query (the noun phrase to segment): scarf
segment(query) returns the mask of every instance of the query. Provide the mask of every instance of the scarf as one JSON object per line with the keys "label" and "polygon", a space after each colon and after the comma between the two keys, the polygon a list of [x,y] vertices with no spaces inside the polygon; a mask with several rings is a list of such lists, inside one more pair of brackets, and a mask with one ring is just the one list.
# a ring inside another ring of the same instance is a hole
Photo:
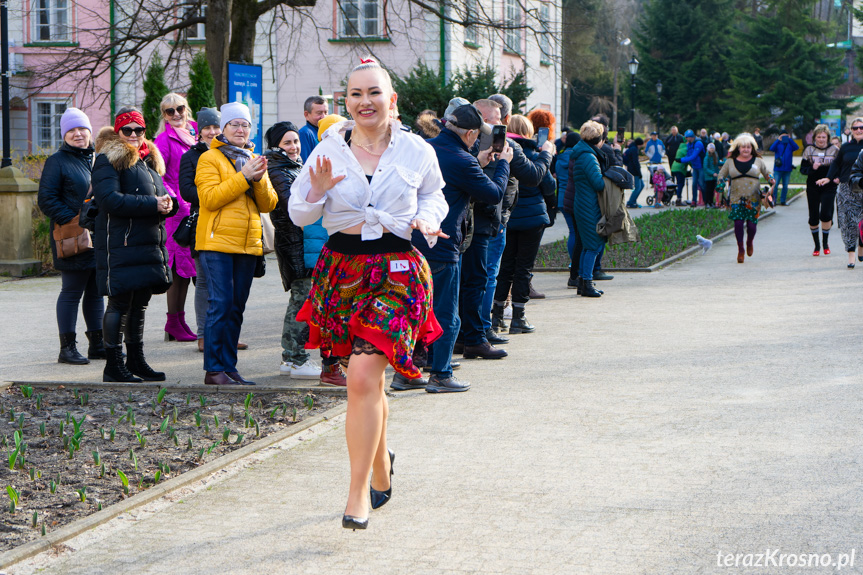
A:
{"label": "scarf", "polygon": [[252,158],[252,152],[254,145],[248,142],[244,148],[240,148],[228,142],[224,135],[221,134],[216,137],[223,145],[218,148],[228,159],[234,163],[236,171],[240,172],[245,163]]}
{"label": "scarf", "polygon": [[195,145],[196,139],[192,132],[194,129],[190,124],[186,128],[178,129],[174,128],[173,126],[166,122],[166,128],[169,127],[175,132],[182,143],[188,148],[190,148]]}

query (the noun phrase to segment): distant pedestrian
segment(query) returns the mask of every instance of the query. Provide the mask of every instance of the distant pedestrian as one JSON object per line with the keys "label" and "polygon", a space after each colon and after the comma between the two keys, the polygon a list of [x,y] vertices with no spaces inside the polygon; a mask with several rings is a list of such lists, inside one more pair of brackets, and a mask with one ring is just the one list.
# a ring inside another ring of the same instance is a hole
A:
{"label": "distant pedestrian", "polygon": [[[828,126],[821,124],[813,128],[813,145],[807,146],[803,153],[800,168],[800,173],[807,176],[806,187],[806,193],[809,211],[809,217],[808,222],[814,243],[813,256],[819,256],[823,246],[823,251],[826,256],[830,254],[828,238],[832,224],[837,187],[836,183],[829,180],[827,176],[831,165],[839,153],[839,149],[829,143],[830,132]],[[818,180],[828,180],[819,186]]]}
{"label": "distant pedestrian", "polygon": [[763,138],[759,128],[755,128],[753,135],[757,145],[757,150],[759,153],[763,152]]}
{"label": "distant pedestrian", "polygon": [[707,153],[704,164],[705,188],[705,203],[706,207],[711,208],[715,207],[715,193],[718,174],[723,162],[720,158],[716,150],[716,144],[710,143],[707,148]]}
{"label": "distant pedestrian", "polygon": [[306,124],[299,130],[301,150],[301,157],[304,163],[318,143],[318,122],[329,114],[329,109],[327,102],[322,96],[310,96],[304,103],[304,117]]}
{"label": "distant pedestrian", "polygon": [[666,148],[669,167],[673,171],[673,165],[677,157],[677,152],[680,145],[685,141],[682,135],[678,131],[677,126],[672,126],[669,136],[666,139],[664,143]]}
{"label": "distant pedestrian", "polygon": [[[90,359],[105,359],[102,326],[104,302],[97,287],[95,254],[92,247],[80,246],[81,250],[69,255],[58,254],[56,243],[52,237],[51,246],[54,269],[60,272],[62,286],[56,304],[56,314],[60,337],[60,352],[57,362],[78,365],[88,364]],[[77,225],[79,212],[90,185],[94,154],[91,125],[87,116],[78,108],[67,108],[59,121],[63,142],[58,151],[47,158],[39,181],[38,204],[43,213],[50,219],[52,234],[62,225],[75,229],[75,236],[85,232]],[[85,332],[90,344],[86,358],[76,349],[76,327],[79,304],[83,298],[82,310],[87,328]]]}
{"label": "distant pedestrian", "polygon": [[574,222],[574,212],[572,208],[572,198],[569,199],[570,209],[566,209],[566,193],[568,185],[569,175],[569,165],[572,152],[580,139],[580,135],[574,131],[567,132],[566,143],[564,149],[555,156],[554,163],[558,189],[558,211],[562,213],[567,224],[568,228],[567,248],[569,256],[571,260],[575,245],[577,232]]}
{"label": "distant pedestrian", "polygon": [[783,129],[778,140],[777,140],[770,146],[769,151],[774,152],[774,173],[777,179],[778,185],[781,185],[781,196],[778,188],[776,201],[778,205],[786,206],[788,186],[790,175],[794,168],[793,161],[793,153],[799,149],[797,143],[792,139],[787,131]]}
{"label": "distant pedestrian", "polygon": [[[732,208],[728,218],[734,221],[734,228],[738,246],[737,263],[743,263],[745,255],[752,257],[754,250],[754,237],[757,231],[757,224],[762,202],[760,177],[764,177],[775,190],[775,181],[757,150],[755,140],[750,134],[744,133],[735,138],[728,159],[719,171],[718,179],[724,180],[729,179],[730,201]],[[746,247],[744,252],[744,226],[746,231]]]}
{"label": "distant pedestrian", "polygon": [[847,267],[852,270],[855,266],[854,253],[856,248],[858,261],[863,261],[863,243],[861,243],[858,226],[863,216],[863,194],[852,191],[851,176],[854,165],[863,149],[863,117],[857,117],[851,123],[851,139],[841,146],[835,160],[831,163],[826,177],[816,181],[817,185],[825,185],[831,180],[838,185],[836,198],[837,202],[837,217],[838,223],[848,257]]}
{"label": "distant pedestrian", "polygon": [[658,165],[662,163],[666,150],[665,146],[662,141],[658,138],[658,133],[654,130],[650,135],[650,139],[646,142],[644,151],[650,165]]}
{"label": "distant pedestrian", "polygon": [[634,187],[629,199],[625,206],[630,209],[636,209],[642,207],[636,202],[639,196],[644,187],[644,182],[641,168],[640,157],[641,146],[645,144],[642,138],[638,137],[629,145],[624,153],[624,163],[628,172],[634,177]]}
{"label": "distant pedestrian", "polygon": [[181,158],[192,147],[196,144],[198,124],[192,120],[192,113],[185,98],[176,93],[169,93],[162,100],[160,106],[162,115],[154,142],[162,156],[165,163],[165,173],[163,180],[166,189],[178,204],[178,212],[166,220],[166,247],[172,272],[173,281],[166,294],[167,302],[167,320],[164,328],[166,341],[195,341],[198,337],[185,321],[185,303],[190,280],[196,273],[195,264],[190,252],[190,248],[178,245],[172,236],[185,217],[190,216],[190,204],[182,198],[179,188],[179,177]]}
{"label": "distant pedestrian", "polygon": [[[146,126],[142,113],[136,108],[121,108],[116,116],[114,126],[102,128],[96,141],[97,155],[92,174],[92,185],[98,208],[94,238],[97,264],[97,282],[101,294],[109,296],[103,320],[103,332],[107,358],[102,381],[118,382],[165,381],[165,373],[153,370],[145,360],[143,339],[146,308],[152,295],[165,293],[171,285],[172,277],[165,241],[166,234],[164,220],[176,212],[178,204],[168,193],[162,181],[165,165],[158,148],[144,137]],[[125,328],[127,362],[123,363],[121,330]]]}
{"label": "distant pedestrian", "polygon": [[[688,130],[685,134],[687,142],[686,155],[680,159],[681,164],[689,164],[692,171],[692,199],[690,207],[695,208],[699,203],[699,191],[704,191],[703,161],[706,151],[705,147],[701,140],[697,139],[692,130]],[[705,138],[707,130],[703,130]]]}

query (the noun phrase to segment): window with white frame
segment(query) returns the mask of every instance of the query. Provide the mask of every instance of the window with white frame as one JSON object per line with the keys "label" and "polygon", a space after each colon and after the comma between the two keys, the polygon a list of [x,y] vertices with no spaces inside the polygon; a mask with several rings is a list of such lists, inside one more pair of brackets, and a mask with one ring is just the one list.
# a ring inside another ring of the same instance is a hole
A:
{"label": "window with white frame", "polygon": [[35,105],[34,136],[32,140],[35,146],[43,151],[55,150],[59,147],[63,140],[60,131],[60,119],[67,107],[67,102],[37,101]]}
{"label": "window with white frame", "polygon": [[504,50],[511,53],[521,54],[521,30],[520,26],[522,25],[521,10],[519,4],[519,0],[505,0],[505,20],[504,22],[506,27],[504,39]]}
{"label": "window with white frame", "polygon": [[338,4],[340,12],[340,37],[347,38],[383,37],[383,31],[382,0],[340,0]]}
{"label": "window with white frame", "polygon": [[542,2],[539,11],[539,19],[542,30],[539,37],[540,59],[545,62],[551,61],[552,56],[550,16],[550,2]]}
{"label": "window with white frame", "polygon": [[[205,23],[199,23],[190,27],[185,30],[186,40],[205,40]],[[196,16],[206,17],[206,4],[203,4],[199,7],[195,7],[188,10],[185,15],[186,18]]]}
{"label": "window with white frame", "polygon": [[[479,10],[478,0],[466,0],[465,5],[465,19],[468,21],[474,21],[478,20]],[[479,44],[478,26],[474,24],[465,27],[465,42],[470,44],[477,45]]]}
{"label": "window with white frame", "polygon": [[70,30],[69,26],[70,16],[70,0],[32,0],[31,9],[32,34],[31,42],[53,42],[70,40]]}

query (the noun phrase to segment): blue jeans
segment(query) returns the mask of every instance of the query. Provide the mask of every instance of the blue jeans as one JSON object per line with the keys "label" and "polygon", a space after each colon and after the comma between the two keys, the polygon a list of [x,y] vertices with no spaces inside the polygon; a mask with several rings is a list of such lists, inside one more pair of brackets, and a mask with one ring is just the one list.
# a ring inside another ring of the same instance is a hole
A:
{"label": "blue jeans", "polygon": [[497,236],[490,238],[487,253],[486,267],[487,273],[487,282],[485,291],[482,302],[481,315],[483,323],[483,333],[491,328],[491,312],[500,264],[506,241],[506,228],[502,228]]}
{"label": "blue jeans", "polygon": [[459,332],[461,323],[458,313],[459,289],[460,277],[459,262],[444,262],[428,261],[433,277],[433,311],[443,330],[442,336],[433,343],[430,350],[431,360],[431,372],[442,378],[452,377],[451,359],[456,338]]}
{"label": "blue jeans", "polygon": [[487,265],[487,255],[490,235],[484,234],[474,234],[470,247],[461,255],[461,291],[459,301],[459,307],[465,345],[480,345],[486,341],[482,315],[482,305],[488,280]]}
{"label": "blue jeans", "polygon": [[705,188],[704,185],[704,173],[703,169],[696,169],[692,168],[692,194],[693,203],[697,205],[699,200],[698,192],[701,191],[703,192]]}
{"label": "blue jeans", "polygon": [[248,298],[256,265],[256,256],[243,254],[233,254],[211,251],[199,251],[199,257],[208,279],[208,304],[204,340],[204,371],[215,371],[236,372],[237,354],[237,346],[242,325],[244,309]]}
{"label": "blue jeans", "polygon": [[572,212],[561,209],[563,215],[568,227],[569,233],[567,240],[567,249],[571,260],[576,241],[577,231],[574,219],[574,215]]}
{"label": "blue jeans", "polygon": [[593,281],[594,266],[601,256],[604,250],[597,251],[583,250],[580,259],[579,272],[583,280]]}
{"label": "blue jeans", "polygon": [[641,192],[644,188],[644,183],[643,178],[639,177],[634,177],[634,188],[627,203],[627,207],[635,207],[637,204],[637,200]]}
{"label": "blue jeans", "polygon": [[786,203],[790,172],[775,171],[774,175],[776,182],[776,192],[774,192],[774,196],[779,196],[779,187],[781,183],[781,197],[774,198],[774,202],[783,204]]}

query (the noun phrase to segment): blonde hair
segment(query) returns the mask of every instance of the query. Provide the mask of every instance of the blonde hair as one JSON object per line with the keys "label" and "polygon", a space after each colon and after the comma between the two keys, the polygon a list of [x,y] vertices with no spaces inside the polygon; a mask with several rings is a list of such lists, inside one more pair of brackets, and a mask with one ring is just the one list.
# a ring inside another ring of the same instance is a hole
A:
{"label": "blonde hair", "polygon": [[579,132],[582,140],[586,141],[588,144],[597,145],[601,140],[604,134],[604,129],[603,125],[595,121],[589,120],[582,125]]}
{"label": "blonde hair", "polygon": [[185,108],[183,115],[187,127],[192,119],[192,112],[186,98],[176,93],[170,93],[165,95],[160,103],[160,117],[159,126],[156,135],[161,134],[165,129],[166,122],[165,119],[165,110],[170,107],[175,107],[184,106]]}
{"label": "blonde hair", "polygon": [[829,128],[826,124],[818,124],[813,130],[812,138],[813,136],[813,142],[815,138],[818,134],[822,133],[826,133],[828,136],[828,142],[832,135]]}
{"label": "blonde hair", "polygon": [[729,153],[729,157],[736,158],[739,154],[739,147],[747,143],[751,148],[753,157],[762,157],[758,150],[757,144],[754,138],[750,133],[745,132],[740,134],[733,140]]}
{"label": "blonde hair", "polygon": [[863,124],[863,117],[857,117],[853,119],[849,125],[849,128],[853,126],[855,123],[859,123]]}
{"label": "blonde hair", "polygon": [[507,126],[507,130],[524,138],[529,139],[534,137],[534,127],[531,121],[525,116],[517,114],[511,116]]}
{"label": "blonde hair", "polygon": [[370,56],[361,59],[361,63],[353,68],[349,73],[347,77],[347,83],[349,86],[350,78],[355,72],[367,70],[375,70],[379,71],[385,81],[384,82],[385,86],[392,92],[394,91],[390,75],[386,69],[378,62]]}

